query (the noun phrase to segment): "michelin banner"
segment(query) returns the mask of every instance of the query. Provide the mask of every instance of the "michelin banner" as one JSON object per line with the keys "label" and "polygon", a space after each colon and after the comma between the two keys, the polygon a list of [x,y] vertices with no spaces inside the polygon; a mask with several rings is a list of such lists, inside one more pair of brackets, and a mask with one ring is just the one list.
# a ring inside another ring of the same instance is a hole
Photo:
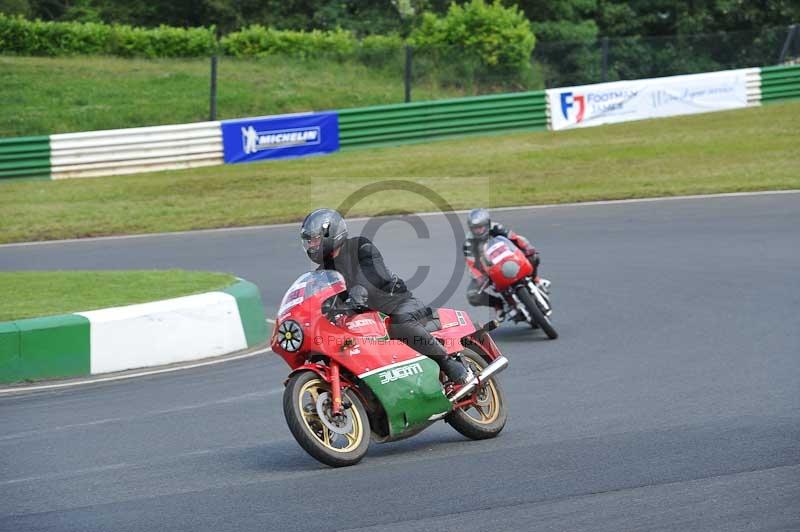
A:
{"label": "michelin banner", "polygon": [[225,164],[248,162],[268,159],[297,157],[335,152],[339,150],[338,114],[333,112],[273,116],[222,121],[222,131],[224,154]]}
{"label": "michelin banner", "polygon": [[559,130],[644,119],[733,109],[747,106],[746,69],[719,72],[607,83],[547,90],[550,109],[552,130]]}

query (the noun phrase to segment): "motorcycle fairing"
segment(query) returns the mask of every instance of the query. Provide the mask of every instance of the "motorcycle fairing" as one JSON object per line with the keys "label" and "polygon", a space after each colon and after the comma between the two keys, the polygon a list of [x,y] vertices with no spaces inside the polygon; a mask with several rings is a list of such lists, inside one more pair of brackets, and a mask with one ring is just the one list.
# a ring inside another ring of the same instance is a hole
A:
{"label": "motorcycle fairing", "polygon": [[344,320],[344,326],[351,334],[379,340],[388,340],[389,338],[387,327],[388,315],[375,311],[370,311],[351,316]]}
{"label": "motorcycle fairing", "polygon": [[431,417],[449,411],[452,405],[445,395],[439,380],[439,366],[430,358],[420,355],[412,359],[394,363],[357,375],[371,390],[381,403],[387,415],[390,437],[395,437],[404,433],[415,430],[428,423]]}
{"label": "motorcycle fairing", "polygon": [[449,354],[457,353],[463,350],[462,339],[474,333],[476,329],[473,323],[467,314],[462,311],[444,308],[438,308],[436,313],[441,324],[439,329],[430,333],[436,338],[440,340]]}
{"label": "motorcycle fairing", "polygon": [[[481,246],[481,264],[494,285],[495,290],[502,292],[518,281],[532,274],[533,268],[524,253],[510,240],[501,236],[497,236],[490,239]],[[512,278],[507,276],[502,272],[506,262],[517,264],[516,273]]]}

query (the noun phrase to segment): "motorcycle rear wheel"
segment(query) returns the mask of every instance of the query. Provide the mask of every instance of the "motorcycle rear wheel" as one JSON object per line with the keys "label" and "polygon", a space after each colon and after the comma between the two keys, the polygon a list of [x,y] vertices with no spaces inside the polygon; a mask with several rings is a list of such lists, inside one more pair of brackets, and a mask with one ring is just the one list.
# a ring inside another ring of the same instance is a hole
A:
{"label": "motorcycle rear wheel", "polygon": [[532,321],[531,326],[538,325],[545,333],[550,340],[558,338],[558,334],[548,317],[544,315],[531,294],[525,286],[520,286],[516,292],[518,296],[528,311],[531,316]]}
{"label": "motorcycle rear wheel", "polygon": [[[479,390],[477,404],[454,410],[444,418],[455,430],[468,438],[475,440],[487,439],[495,437],[503,430],[507,419],[507,409],[504,391],[494,376]],[[471,349],[465,348],[462,352],[463,359],[475,375],[479,374],[488,364],[480,355]]]}
{"label": "motorcycle rear wheel", "polygon": [[366,409],[356,395],[348,391],[344,392],[342,398],[344,403],[352,405],[343,411],[343,417],[335,418],[331,415],[330,385],[313,371],[303,371],[292,376],[287,383],[283,397],[283,408],[287,424],[296,440],[305,451],[320,462],[333,467],[341,467],[353,465],[359,462],[367,452],[370,440],[370,428]]}

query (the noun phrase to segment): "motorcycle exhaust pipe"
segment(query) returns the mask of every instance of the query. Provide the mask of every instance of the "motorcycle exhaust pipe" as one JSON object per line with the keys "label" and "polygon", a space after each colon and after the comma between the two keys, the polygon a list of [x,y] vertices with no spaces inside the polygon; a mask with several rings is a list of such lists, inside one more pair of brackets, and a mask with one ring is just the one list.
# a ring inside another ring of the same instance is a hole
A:
{"label": "motorcycle exhaust pipe", "polygon": [[481,371],[479,375],[475,377],[463,386],[454,394],[449,399],[451,403],[455,403],[462,399],[465,396],[471,393],[479,384],[484,383],[497,373],[505,369],[508,365],[508,358],[501,356],[494,361]]}

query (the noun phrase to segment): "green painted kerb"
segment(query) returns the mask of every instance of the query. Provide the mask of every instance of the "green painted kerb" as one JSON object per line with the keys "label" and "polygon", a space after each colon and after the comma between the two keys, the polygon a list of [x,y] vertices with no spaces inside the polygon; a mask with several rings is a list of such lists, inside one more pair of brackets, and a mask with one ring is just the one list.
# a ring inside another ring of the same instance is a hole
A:
{"label": "green painted kerb", "polygon": [[443,393],[439,378],[439,366],[430,358],[421,359],[398,365],[384,371],[379,371],[368,376],[363,379],[379,400],[385,409],[389,422],[390,436],[396,436],[427,423],[430,416],[448,411],[452,405]]}
{"label": "green painted kerb", "polygon": [[241,321],[243,325],[248,347],[252,347],[260,344],[266,342],[269,332],[265,319],[264,311],[259,291],[256,285],[247,281],[241,280],[236,283],[223,289],[222,291],[232,296],[236,299]]}
{"label": "green painted kerb", "polygon": [[51,168],[50,157],[51,153],[49,136],[33,136],[29,137],[23,137],[0,139],[0,179],[7,178],[28,178],[33,177],[50,178]]}
{"label": "green painted kerb", "polygon": [[7,383],[43,379],[85,376],[90,374],[90,325],[88,319],[77,315],[61,315],[0,323],[0,382]]}

